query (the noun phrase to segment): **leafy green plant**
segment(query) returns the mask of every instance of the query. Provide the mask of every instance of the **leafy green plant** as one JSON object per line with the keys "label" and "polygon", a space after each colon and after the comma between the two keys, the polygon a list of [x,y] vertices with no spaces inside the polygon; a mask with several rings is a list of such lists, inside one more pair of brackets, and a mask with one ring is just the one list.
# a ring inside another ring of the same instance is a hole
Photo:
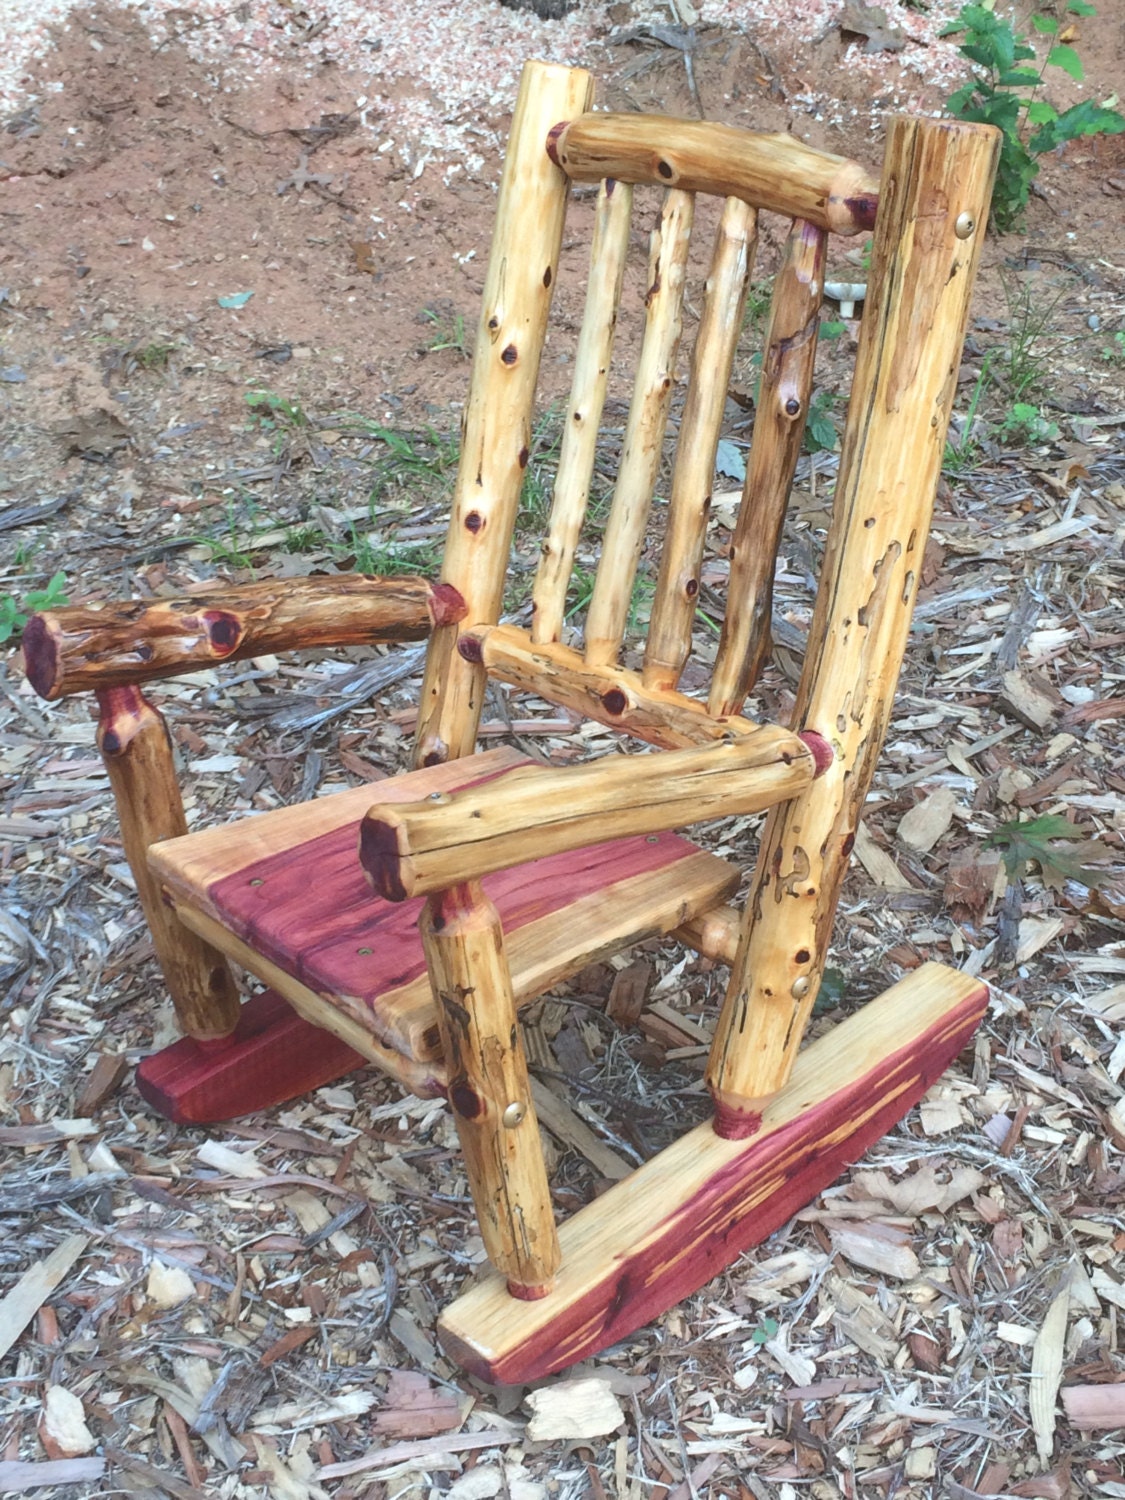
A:
{"label": "leafy green plant", "polygon": [[821,451],[830,451],[835,448],[838,435],[832,412],[838,401],[835,393],[822,389],[814,392],[809,407],[804,435],[803,446],[806,452],[814,454]]}
{"label": "leafy green plant", "polygon": [[[965,35],[957,50],[976,67],[973,78],[950,97],[946,109],[957,118],[996,125],[1004,135],[991,210],[991,222],[1000,233],[1018,227],[1029,200],[1031,186],[1039,172],[1039,157],[1071,140],[1085,136],[1125,132],[1125,117],[1112,108],[1085,100],[1062,112],[1038,95],[1047,67],[1058,68],[1080,83],[1084,69],[1076,49],[1060,38],[1065,35],[1056,16],[1032,15],[1032,28],[1051,42],[1042,61],[1027,38],[1016,33],[1008,19],[996,17],[990,3],[963,6],[956,20],[941,35]],[[1065,13],[1079,17],[1095,14],[1095,7],[1082,0],[1066,0]]]}
{"label": "leafy green plant", "polygon": [[985,848],[998,848],[1010,880],[1019,877],[1028,864],[1037,864],[1045,886],[1060,890],[1067,880],[1074,880],[1093,890],[1107,879],[1107,873],[1095,865],[1111,858],[1109,852],[1061,815],[1042,815],[1034,820],[1013,820],[1000,825],[986,841]]}
{"label": "leafy green plant", "polygon": [[996,429],[996,433],[999,438],[1019,445],[1051,441],[1059,436],[1058,425],[1044,418],[1038,407],[1024,402],[1015,402]]}
{"label": "leafy green plant", "polygon": [[1113,344],[1103,347],[1101,352],[1103,360],[1112,363],[1125,364],[1125,330],[1119,330],[1113,334]]}
{"label": "leafy green plant", "polygon": [[267,431],[280,430],[290,431],[307,428],[310,424],[308,416],[299,405],[270,390],[249,391],[245,398],[255,422]]}
{"label": "leafy green plant", "polygon": [[751,1334],[750,1342],[759,1346],[763,1345],[776,1336],[779,1330],[779,1323],[773,1317],[764,1317]]}
{"label": "leafy green plant", "polygon": [[31,613],[65,605],[69,602],[65,591],[66,579],[64,571],[57,571],[49,580],[45,588],[28,590],[21,599],[11,595],[0,598],[0,642],[16,639],[21,635]]}

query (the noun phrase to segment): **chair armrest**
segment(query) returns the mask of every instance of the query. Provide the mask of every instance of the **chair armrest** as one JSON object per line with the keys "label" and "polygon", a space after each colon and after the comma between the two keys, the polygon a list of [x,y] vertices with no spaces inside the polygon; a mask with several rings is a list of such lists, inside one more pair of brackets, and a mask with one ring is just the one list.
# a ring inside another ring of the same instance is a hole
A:
{"label": "chair armrest", "polygon": [[447,888],[458,882],[554,854],[618,838],[676,828],[732,814],[749,814],[799,794],[818,774],[818,755],[795,734],[771,725],[733,741],[639,756],[610,756],[576,768],[518,767],[481,785],[416,803],[374,804],[360,825],[359,858],[374,889],[386,899],[397,901]]}
{"label": "chair armrest", "polygon": [[197,670],[223,661],[298,649],[426,638],[434,626],[463,619],[466,606],[454,587],[414,577],[384,579],[342,575],[291,580],[271,580],[178,599],[63,608],[33,615],[24,630],[23,647],[27,677],[40,697],[50,700],[81,691],[123,686]]}

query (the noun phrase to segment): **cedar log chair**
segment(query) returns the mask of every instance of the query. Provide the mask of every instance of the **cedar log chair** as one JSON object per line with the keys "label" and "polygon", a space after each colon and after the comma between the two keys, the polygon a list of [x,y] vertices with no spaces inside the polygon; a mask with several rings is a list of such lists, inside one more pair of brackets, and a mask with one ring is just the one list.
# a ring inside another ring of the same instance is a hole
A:
{"label": "cedar log chair", "polygon": [[[441,582],[347,578],[267,582],[179,601],[61,609],[35,617],[25,632],[28,677],[45,698],[91,689],[126,848],[185,1039],[139,1066],[140,1092],[174,1120],[202,1122],[257,1110],[373,1062],[416,1092],[449,1097],[492,1270],[443,1313],[443,1347],[469,1370],[492,1382],[525,1382],[588,1357],[668,1309],[785,1222],[906,1113],[970,1038],[987,1000],[982,983],[930,962],[798,1053],[820,980],[842,879],[892,706],[936,488],[1000,135],[989,127],[911,117],[890,123],[881,184],[856,163],[781,137],[668,118],[591,112],[588,73],[534,62],[525,69],[501,186]],[[656,934],[671,934],[731,969],[707,1071],[715,1115],[556,1228],[516,1009],[589,963]],[[188,836],[163,719],[140,691],[147,679],[285,649],[429,636],[412,773]],[[823,568],[791,727],[754,723],[741,713],[769,645],[774,558],[809,404],[828,235],[873,232],[875,242]],[[677,689],[690,646],[720,426],[762,209],[793,220],[772,298],[744,496],[730,548],[725,618],[706,697]],[[571,183],[598,184],[587,291],[550,519],[527,629],[499,622],[513,528],[532,436],[533,406]],[[586,510],[637,183],[665,189],[651,245],[637,373],[581,649],[563,641],[568,586]],[[662,528],[649,543],[660,563],[644,658],[622,664],[623,638],[673,397],[693,212],[702,193],[721,199]],[[583,714],[657,748],[558,769],[505,748],[475,753],[487,679]],[[744,905],[730,906],[741,871],[670,830],[770,808]],[[271,987],[241,1006],[228,959]]]}

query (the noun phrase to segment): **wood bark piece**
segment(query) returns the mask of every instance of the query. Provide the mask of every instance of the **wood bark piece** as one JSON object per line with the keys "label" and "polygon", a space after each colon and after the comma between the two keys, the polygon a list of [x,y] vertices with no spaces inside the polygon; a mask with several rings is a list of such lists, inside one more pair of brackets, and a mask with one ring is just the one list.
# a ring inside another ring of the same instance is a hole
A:
{"label": "wood bark piece", "polygon": [[1074,1427],[1084,1431],[1102,1430],[1125,1426],[1125,1383],[1063,1387],[1060,1393],[1068,1421]]}
{"label": "wood bark piece", "polygon": [[670,492],[665,537],[641,675],[646,686],[662,689],[675,689],[689,652],[720,432],[737,343],[741,334],[743,307],[756,247],[757,214],[738,198],[727,198],[718,228],[700,325],[693,350],[689,388],[680,425]]}
{"label": "wood bark piece", "polygon": [[738,196],[754,207],[805,219],[837,234],[869,232],[874,224],[879,190],[876,179],[860,163],[808,147],[786,134],[751,133],[725,125],[652,115],[590,113],[552,130],[549,149],[570,177],[577,181],[596,181],[609,177],[632,183],[644,182],[696,192]]}
{"label": "wood bark piece", "polygon": [[567,589],[588,501],[627,254],[633,195],[629,184],[602,182],[596,207],[586,305],[575,356],[575,372],[565,418],[553,494],[548,536],[545,540],[533,590],[532,638],[536,643],[559,640],[562,631]]}
{"label": "wood bark piece", "polygon": [[752,443],[741,502],[730,551],[730,571],[724,619],[709,697],[709,711],[718,715],[738,713],[757,678],[770,647],[774,568],[787,504],[801,449],[811,397],[827,244],[826,231],[799,219],[789,235],[775,282],[766,334]]}
{"label": "wood bark piece", "polygon": [[59,1286],[88,1245],[88,1235],[74,1235],[61,1242],[46,1258],[37,1262],[26,1271],[0,1302],[0,1359],[8,1352],[46,1300]]}
{"label": "wood bark piece", "polygon": [[650,244],[645,330],[623,442],[621,459],[585,627],[585,656],[592,666],[615,663],[624,634],[649,511],[662,460],[664,436],[673,392],[676,359],[682,328],[682,304],[694,209],[693,195],[675,190],[667,193]]}
{"label": "wood bark piece", "polygon": [[540,1125],[548,1130],[563,1144],[579,1152],[601,1177],[618,1182],[631,1174],[633,1167],[601,1140],[587,1123],[570,1108],[569,1104],[551,1089],[533,1078],[531,1082],[531,1093]]}
{"label": "wood bark piece", "polygon": [[795,724],[822,735],[833,748],[833,764],[804,793],[769,814],[747,906],[747,921],[713,1048],[707,1077],[717,1102],[717,1130],[754,1130],[762,1100],[775,1092],[789,1074],[818,989],[843,876],[889,717],[907,636],[938,477],[996,158],[999,135],[990,127],[898,117],[890,126],[868,293],[822,577],[795,712]]}
{"label": "wood bark piece", "polygon": [[[469,623],[494,623],[499,617],[512,532],[532,438],[532,415],[539,364],[561,244],[568,182],[543,148],[547,133],[556,121],[583,113],[593,92],[589,73],[533,61],[524,66],[502,178],[478,330],[442,576],[464,598]],[[434,631],[427,657],[416,737],[415,765],[433,764],[472,752],[483,700],[483,669],[456,654],[457,626],[447,624]]]}
{"label": "wood bark piece", "polygon": [[91,1116],[109,1098],[115,1093],[128,1072],[128,1059],[122,1054],[103,1052],[97,1056],[94,1068],[85,1078],[75,1102],[74,1111],[77,1116]]}
{"label": "wood bark piece", "polygon": [[736,736],[753,735],[762,727],[738,715],[719,718],[711,717],[702,703],[681,693],[646,688],[639,674],[617,666],[592,666],[580,653],[558,643],[533,645],[527,632],[513,626],[503,625],[464,633],[460,649],[481,659],[492,677],[665,749],[682,749]]}
{"label": "wood bark piece", "polygon": [[48,700],[81,691],[127,685],[199,670],[223,662],[291,650],[426,638],[434,626],[463,618],[464,605],[454,589],[419,578],[384,579],[342,574],[336,577],[272,580],[221,589],[177,599],[62,608],[32,616],[23,634],[23,650],[28,679],[39,694]]}
{"label": "wood bark piece", "polygon": [[488,1255],[516,1298],[533,1301],[549,1292],[560,1259],[544,1159],[497,910],[476,881],[463,883],[430,898],[424,910],[420,931],[435,994],[449,1076],[448,1098],[453,1111],[480,1228]]}
{"label": "wood bark piece", "polygon": [[38,1462],[12,1460],[0,1462],[0,1495],[24,1496],[32,1490],[76,1484],[93,1484],[104,1479],[106,1468],[106,1459],[102,1457],[85,1457],[75,1459]]}
{"label": "wood bark piece", "polygon": [[789,731],[763,726],[757,734],[700,748],[627,757],[609,756],[575,767],[520,766],[484,786],[421,803],[373,804],[360,826],[359,857],[374,889],[386,900],[399,901],[526,862],[610,840],[692,825],[728,815],[750,814],[796,794],[813,780],[816,765],[809,749]]}
{"label": "wood bark piece", "polygon": [[163,901],[158,884],[149,871],[146,855],[151,844],[188,833],[167,727],[161,715],[134,685],[98,689],[99,718],[97,737],[114,796],[127,860],[133,875],[154,946],[182,1032],[200,1041],[220,1039],[235,1031],[241,1002],[235,981],[224,956],[187,929]]}
{"label": "wood bark piece", "polygon": [[1070,1301],[1069,1286],[1064,1286],[1050,1304],[1033,1346],[1028,1403],[1038,1456],[1043,1463],[1049,1462],[1053,1451],[1056,1422],[1056,1402],[1062,1375]]}
{"label": "wood bark piece", "polygon": [[928,963],[804,1050],[788,1085],[765,1107],[762,1130],[752,1141],[723,1140],[706,1124],[696,1128],[567,1221],[560,1230],[562,1261],[552,1295],[530,1306],[517,1306],[507,1297],[502,1279],[493,1275],[446,1309],[439,1322],[439,1337],[448,1354],[476,1375],[491,1382],[518,1383],[535,1380],[587,1357],[643,1325],[700,1287],[751,1245],[759,1243],[826,1186],[915,1103],[968,1041],[987,1003],[987,986],[952,970]]}

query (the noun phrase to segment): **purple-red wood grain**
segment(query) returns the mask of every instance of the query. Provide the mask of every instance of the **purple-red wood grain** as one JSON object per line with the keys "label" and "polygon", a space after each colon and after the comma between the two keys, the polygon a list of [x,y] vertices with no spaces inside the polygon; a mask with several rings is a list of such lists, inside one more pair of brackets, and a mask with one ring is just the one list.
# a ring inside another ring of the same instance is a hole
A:
{"label": "purple-red wood grain", "polygon": [[[230,930],[305,986],[321,994],[352,996],[368,1007],[373,1035],[385,1045],[406,1052],[404,1039],[380,1021],[379,996],[418,979],[426,972],[418,925],[423,898],[392,904],[372,894],[356,855],[359,821],[257,862],[209,886],[207,894],[213,908]],[[619,840],[537,861],[486,877],[483,888],[498,907],[505,932],[512,932],[610,884],[670,865],[697,852],[694,845],[672,834]],[[426,1042],[438,1047],[436,1034]]]}
{"label": "purple-red wood grain", "polygon": [[180,1124],[205,1124],[233,1119],[268,1108],[307,1093],[367,1065],[366,1059],[334,1034],[303,1020],[277,992],[267,990],[251,997],[242,1008],[236,1030],[229,1038],[203,1044],[186,1037],[142,1060],[136,1071],[136,1085],[141,1096],[163,1116]]}

